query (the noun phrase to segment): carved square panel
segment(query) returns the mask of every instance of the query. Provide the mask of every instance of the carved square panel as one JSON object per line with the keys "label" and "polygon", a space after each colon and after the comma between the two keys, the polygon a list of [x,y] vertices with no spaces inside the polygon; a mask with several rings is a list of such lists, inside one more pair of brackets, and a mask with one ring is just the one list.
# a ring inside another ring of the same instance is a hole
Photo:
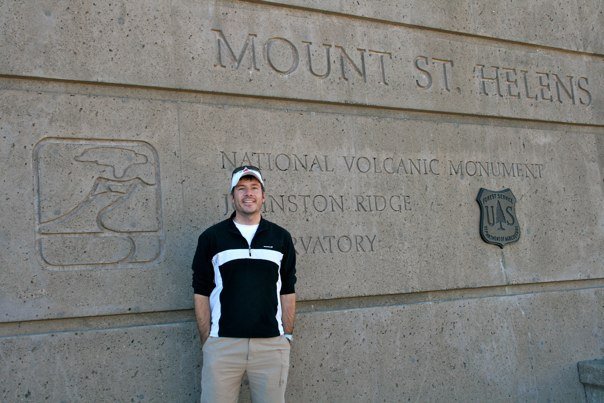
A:
{"label": "carved square panel", "polygon": [[36,244],[43,265],[48,269],[59,270],[114,268],[118,269],[144,266],[156,260],[162,254],[163,240],[159,162],[156,150],[148,143],[140,141],[120,141],[110,140],[46,138],[39,142],[34,149]]}

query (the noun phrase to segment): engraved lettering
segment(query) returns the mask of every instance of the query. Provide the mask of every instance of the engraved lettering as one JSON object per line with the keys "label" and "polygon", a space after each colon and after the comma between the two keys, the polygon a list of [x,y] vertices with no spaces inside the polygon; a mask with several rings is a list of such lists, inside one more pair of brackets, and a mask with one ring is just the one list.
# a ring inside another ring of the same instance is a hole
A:
{"label": "engraved lettering", "polygon": [[290,169],[291,161],[290,156],[286,154],[280,153],[275,158],[275,167],[280,171],[285,171]]}
{"label": "engraved lettering", "polygon": [[354,198],[355,205],[354,210],[355,212],[364,213],[390,211],[396,212],[411,211],[411,204],[410,196],[406,195],[391,195],[387,196],[381,195],[364,195],[356,194]]}
{"label": "engraved lettering", "polygon": [[[241,165],[249,165],[253,164],[251,161],[250,154],[249,155],[246,151],[243,156],[241,161]],[[252,156],[254,154],[252,153],[251,153]]]}
{"label": "engraved lettering", "polygon": [[370,253],[376,251],[376,245],[377,235],[359,234],[344,234],[340,235],[318,235],[292,236],[293,243],[297,254],[324,254],[347,253]]}
{"label": "engraved lettering", "polygon": [[[518,99],[526,98],[527,99],[553,102],[555,98],[560,103],[577,104],[577,91],[586,96],[587,101],[581,102],[583,97],[579,96],[579,103],[583,105],[591,102],[591,94],[583,90],[583,84],[587,82],[587,78],[576,78],[572,75],[566,75],[565,80],[558,74],[544,71],[536,72],[509,67],[487,66],[478,63],[474,69],[479,88],[479,95],[497,95],[504,97]],[[519,85],[519,74],[522,81]]]}
{"label": "engraved lettering", "polygon": [[329,253],[333,253],[334,252],[333,248],[333,244],[332,241],[336,239],[336,236],[332,235],[325,235],[327,236],[323,236],[324,241],[326,241]]}
{"label": "engraved lettering", "polygon": [[587,87],[589,83],[588,82],[588,78],[586,77],[580,77],[577,82],[577,86],[578,88],[586,98],[588,100],[586,100],[581,96],[579,96],[579,101],[582,105],[589,106],[591,105],[592,101],[592,97],[591,93],[588,89]]}
{"label": "engraved lettering", "polygon": [[328,205],[326,196],[321,195],[317,195],[313,197],[312,204],[315,211],[320,212],[324,212],[327,208]]}
{"label": "engraved lettering", "polygon": [[501,71],[504,72],[504,82],[506,85],[507,95],[516,98],[520,98],[520,93],[519,89],[517,76],[516,69],[512,68],[501,68]]}
{"label": "engraved lettering", "polygon": [[536,163],[520,163],[512,162],[512,163],[497,161],[498,162],[488,161],[464,161],[454,162],[449,159],[449,175],[469,176],[488,177],[511,177],[535,179],[542,179],[544,164]]}
{"label": "engraved lettering", "polygon": [[[232,152],[232,160],[226,152],[222,151],[221,150],[222,165],[222,169],[227,169],[227,167],[224,162],[227,162],[229,166],[233,169],[238,166],[236,160],[237,154],[236,152]],[[257,167],[261,169],[263,168],[259,167]]]}
{"label": "engraved lettering", "polygon": [[380,51],[374,50],[368,50],[368,54],[371,56],[372,55],[378,55],[379,57],[379,62],[382,81],[381,81],[384,85],[388,85],[384,60],[384,56],[389,56],[390,59],[392,59],[392,54],[389,52]]}
{"label": "engraved lettering", "polygon": [[339,251],[345,253],[349,252],[352,248],[352,242],[351,238],[345,235],[340,237],[337,240],[337,246]]}
{"label": "engraved lettering", "polygon": [[[287,39],[279,37],[275,37],[267,40],[265,44],[265,51],[266,59],[271,68],[277,72],[284,75],[288,75],[294,72],[297,68],[299,64],[299,54],[297,49],[295,45]],[[276,42],[279,42],[285,44],[285,47],[289,49],[291,53],[291,65],[287,68],[278,68],[273,61],[272,52],[273,47]]]}
{"label": "engraved lettering", "polygon": [[373,160],[374,172],[377,173],[382,173],[381,167],[379,163],[378,162],[378,158],[374,157],[373,156]]}
{"label": "engraved lettering", "polygon": [[476,164],[474,161],[467,161],[465,164],[465,171],[468,176],[473,176],[475,175],[477,171]]}
{"label": "engraved lettering", "polygon": [[327,195],[315,194],[317,195],[305,194],[290,195],[280,194],[267,194],[263,208],[263,212],[268,213],[294,213],[298,212],[303,213],[314,212],[323,213],[344,212],[345,208],[345,195]]}
{"label": "engraved lettering", "polygon": [[356,166],[359,172],[363,173],[367,173],[371,168],[371,164],[370,160],[366,157],[358,157],[356,161]]}
{"label": "engraved lettering", "polygon": [[397,172],[400,172],[401,168],[402,168],[403,173],[407,175],[409,172],[406,167],[405,164],[405,160],[401,158],[399,161],[397,169]]}
{"label": "engraved lettering", "polygon": [[367,239],[369,243],[370,247],[369,251],[373,252],[374,251],[375,251],[374,247],[374,243],[377,237],[378,236],[374,235],[370,238],[369,236],[365,235],[364,235]]}
{"label": "engraved lettering", "polygon": [[419,175],[421,173],[420,168],[420,161],[418,158],[417,162],[417,166],[414,160],[410,159],[408,161],[410,165],[411,169],[410,170],[412,175],[413,173],[413,169],[415,169]]}
{"label": "engraved lettering", "polygon": [[342,156],[346,168],[348,172],[371,173],[404,174],[408,175],[419,174],[426,175],[428,174],[439,175],[438,169],[439,159],[434,159],[429,160],[425,158],[412,159],[398,158],[389,157],[385,158],[358,156]]}
{"label": "engraved lettering", "polygon": [[[395,173],[393,165],[394,161],[394,159],[389,157],[387,158],[385,158],[382,164],[384,171],[385,172],[389,174],[393,174]],[[388,164],[390,168],[387,168],[387,164]]]}
{"label": "engraved lettering", "polygon": [[[320,79],[328,78],[331,74],[332,63],[336,63],[339,58],[340,78],[345,82],[350,80],[356,73],[366,84],[370,73],[372,81],[389,86],[388,70],[386,61],[392,58],[392,53],[384,50],[357,48],[358,58],[346,50],[344,46],[335,44],[323,43],[319,46],[310,40],[293,41],[282,36],[274,36],[265,40],[263,45],[264,53],[264,60],[270,69],[282,75],[291,75],[301,67],[308,70],[309,76]],[[233,40],[229,41],[221,28],[210,29],[214,33],[216,40],[216,60],[214,67],[226,68],[230,65],[235,70],[239,69],[248,54],[250,61],[249,71],[260,71],[262,60],[257,59],[256,44],[259,35],[249,32],[244,42],[239,49],[233,46]],[[322,47],[325,51],[325,61],[320,63],[318,54]],[[305,61],[301,61],[299,46],[305,47],[307,51],[302,50]],[[336,59],[332,60],[332,47],[338,51]]]}
{"label": "engraved lettering", "polygon": [[449,175],[460,175],[462,172],[462,161],[459,161],[459,162],[456,169],[452,161],[449,161],[450,166],[449,169]]}
{"label": "engraved lettering", "polygon": [[533,95],[531,93],[527,75],[529,71],[525,70],[520,70],[523,75],[523,79],[525,90],[525,95],[527,99],[533,99],[537,100],[538,98],[537,94]]}
{"label": "engraved lettering", "polygon": [[[423,89],[431,89],[433,82],[433,76],[441,77],[439,81],[443,84],[440,88],[444,88],[449,93],[451,89],[450,83],[452,79],[452,73],[453,61],[451,60],[440,58],[432,58],[424,56],[417,56],[414,60],[414,64],[417,70],[419,70],[421,75],[420,79],[416,79],[416,85]],[[442,67],[442,74],[438,73],[438,64]],[[433,70],[437,70],[434,74],[429,70]]]}
{"label": "engraved lettering", "polygon": [[364,239],[363,236],[359,235],[356,235],[354,236],[356,248],[359,251],[366,252],[365,248],[363,246]]}
{"label": "engraved lettering", "polygon": [[352,67],[357,74],[362,77],[364,82],[367,82],[366,68],[365,63],[365,59],[364,55],[366,50],[361,48],[357,48],[360,54],[360,63],[361,67],[357,66],[357,65],[348,54],[342,46],[335,46],[340,52],[341,78],[345,81],[349,81],[346,75],[345,60],[347,60],[347,64]]}
{"label": "engraved lettering", "polygon": [[430,165],[430,173],[432,173],[434,175],[440,175],[438,168],[439,159],[432,159],[430,162],[429,167]]}
{"label": "engraved lettering", "polygon": [[549,77],[549,73],[543,72],[536,72],[538,79],[539,86],[540,90],[539,94],[541,95],[541,100],[546,100],[553,101],[553,97],[551,94],[551,87]]}
{"label": "engraved lettering", "polygon": [[253,165],[263,170],[271,171],[275,170],[280,171],[289,171],[328,172],[334,172],[334,166],[328,155],[293,154],[281,153],[252,152],[220,151],[221,167],[223,169],[231,170],[242,165]]}
{"label": "engraved lettering", "polygon": [[298,155],[294,154],[294,171],[298,171],[300,166],[304,169],[302,170],[307,170],[308,162],[308,155],[306,154],[303,155],[303,159]]}
{"label": "engraved lettering", "polygon": [[370,209],[366,203],[370,201],[361,195],[355,195],[356,201],[356,211],[362,211],[366,212],[371,210]]}
{"label": "engraved lettering", "polygon": [[307,51],[308,65],[309,70],[312,75],[321,79],[323,79],[329,76],[331,71],[331,64],[330,51],[332,46],[328,44],[324,44],[326,56],[325,61],[325,73],[321,74],[317,73],[313,68],[312,60],[311,49],[312,42],[306,41],[301,41],[306,44]]}
{"label": "engraved lettering", "polygon": [[310,237],[308,237],[308,239],[307,243],[304,242],[305,238],[303,237],[301,237],[300,240],[305,251],[307,254],[312,238]]}
{"label": "engraved lettering", "polygon": [[557,98],[559,103],[563,103],[562,98],[561,89],[563,90],[567,97],[571,99],[573,104],[576,104],[574,86],[573,76],[568,75],[567,77],[569,81],[568,83],[568,87],[565,85],[557,74],[552,73],[552,77],[554,78],[556,88]]}
{"label": "engraved lettering", "polygon": [[[417,56],[414,61],[415,68],[421,72],[423,80],[421,82],[418,78],[416,81],[417,86],[423,89],[429,89],[432,85],[432,77],[430,73],[427,69],[428,65],[428,57],[424,56]],[[421,63],[422,67],[419,67]]]}
{"label": "engraved lettering", "polygon": [[[336,82],[353,85],[355,81],[386,86],[401,86],[405,76],[392,76],[392,61],[406,60],[385,49],[379,50],[370,45],[360,47],[353,44],[336,44],[325,40],[317,41],[310,38],[295,38],[276,35],[261,38],[255,33],[228,35],[220,28],[212,28],[213,38],[216,47],[214,68],[240,70],[244,65],[250,73],[265,69],[271,74],[287,76],[298,73],[307,78],[324,80],[329,79],[330,85]],[[493,98],[488,102],[497,102],[501,97],[523,101],[540,101],[586,107],[593,103],[593,90],[589,88],[589,79],[580,73],[572,74],[544,69],[548,63],[537,63],[541,71],[515,66],[479,62],[473,63],[473,82],[475,90],[464,91],[461,87],[455,87],[455,70],[458,64],[447,57],[435,57],[421,54],[413,58],[412,75],[416,87],[423,90],[431,90],[436,86],[440,94],[449,93],[455,88],[459,94],[470,93]],[[417,171],[412,163],[392,159],[383,164],[374,163],[368,172],[389,171]],[[257,47],[261,44],[264,57],[258,58]],[[339,72],[334,76],[331,68],[339,64]],[[284,168],[285,159],[280,156],[280,169]],[[267,165],[272,165],[275,159],[266,159]]]}
{"label": "engraved lettering", "polygon": [[352,172],[351,171],[355,158],[354,156],[350,157],[351,159],[349,163],[348,157],[349,158],[348,156],[342,156],[345,162],[347,169],[348,167],[348,172]]}
{"label": "engraved lettering", "polygon": [[479,85],[479,95],[490,95],[487,89],[487,83],[495,84],[496,94],[502,97],[501,88],[501,84],[499,78],[499,66],[490,66],[489,68],[495,71],[489,76],[485,75],[485,65],[477,64],[474,69],[474,72],[477,77]]}
{"label": "engraved lettering", "polygon": [[313,254],[317,253],[318,249],[316,248],[318,247],[322,253],[326,253],[321,242],[321,238],[317,237],[316,239],[315,237],[315,242],[314,247],[312,252]]}
{"label": "engraved lettering", "polygon": [[223,33],[223,31],[218,29],[211,29],[216,34],[217,44],[217,64],[213,65],[216,67],[219,66],[223,68],[227,67],[223,59],[223,45],[225,46],[228,52],[227,54],[235,64],[235,69],[239,69],[244,56],[249,46],[250,50],[251,64],[251,69],[259,71],[256,61],[256,56],[254,39],[258,35],[251,33],[249,33],[242,48],[237,57],[230,44]]}
{"label": "engraved lettering", "polygon": [[434,65],[441,64],[442,66],[442,77],[444,85],[445,90],[450,93],[450,89],[449,82],[451,79],[450,75],[451,73],[450,69],[451,70],[453,66],[453,61],[451,60],[444,59],[432,58],[432,61]]}
{"label": "engraved lettering", "polygon": [[312,161],[308,170],[311,171],[319,171],[323,172],[328,171],[328,167],[327,156],[321,156],[315,155]]}
{"label": "engraved lettering", "polygon": [[484,176],[489,176],[489,172],[488,167],[489,163],[487,162],[483,162],[477,161],[476,163],[479,171],[478,175],[481,176],[486,175]]}

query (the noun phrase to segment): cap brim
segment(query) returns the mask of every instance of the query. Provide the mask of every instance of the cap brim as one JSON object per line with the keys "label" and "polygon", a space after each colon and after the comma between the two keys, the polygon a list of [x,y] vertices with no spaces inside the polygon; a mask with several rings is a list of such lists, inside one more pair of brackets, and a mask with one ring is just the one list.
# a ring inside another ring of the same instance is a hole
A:
{"label": "cap brim", "polygon": [[264,186],[264,182],[261,175],[258,171],[250,169],[246,169],[238,172],[233,175],[232,177],[230,189],[229,191],[232,191],[233,189],[237,184],[243,177],[250,176],[254,177],[260,182],[262,186]]}

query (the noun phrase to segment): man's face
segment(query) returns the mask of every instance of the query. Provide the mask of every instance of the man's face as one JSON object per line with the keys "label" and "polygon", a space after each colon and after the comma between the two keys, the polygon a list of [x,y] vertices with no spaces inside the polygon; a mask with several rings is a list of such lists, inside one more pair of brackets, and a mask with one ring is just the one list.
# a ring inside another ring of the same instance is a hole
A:
{"label": "man's face", "polygon": [[251,217],[256,215],[260,215],[262,205],[265,200],[265,195],[260,182],[255,177],[247,176],[241,178],[233,190],[232,197],[233,205],[237,215],[241,215]]}

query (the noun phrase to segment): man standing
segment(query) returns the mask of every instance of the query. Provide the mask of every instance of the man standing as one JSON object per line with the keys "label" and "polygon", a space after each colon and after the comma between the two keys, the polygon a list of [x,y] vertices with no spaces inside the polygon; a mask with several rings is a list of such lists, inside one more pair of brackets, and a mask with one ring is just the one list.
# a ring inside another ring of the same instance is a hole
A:
{"label": "man standing", "polygon": [[283,402],[289,366],[289,355],[295,316],[295,252],[291,236],[285,229],[264,219],[260,214],[265,198],[264,180],[258,167],[243,166],[233,170],[230,188],[231,200],[235,211],[230,218],[209,228],[200,235],[192,266],[195,312],[203,350],[202,387],[201,402],[237,402],[243,373],[248,375],[253,402]]}

